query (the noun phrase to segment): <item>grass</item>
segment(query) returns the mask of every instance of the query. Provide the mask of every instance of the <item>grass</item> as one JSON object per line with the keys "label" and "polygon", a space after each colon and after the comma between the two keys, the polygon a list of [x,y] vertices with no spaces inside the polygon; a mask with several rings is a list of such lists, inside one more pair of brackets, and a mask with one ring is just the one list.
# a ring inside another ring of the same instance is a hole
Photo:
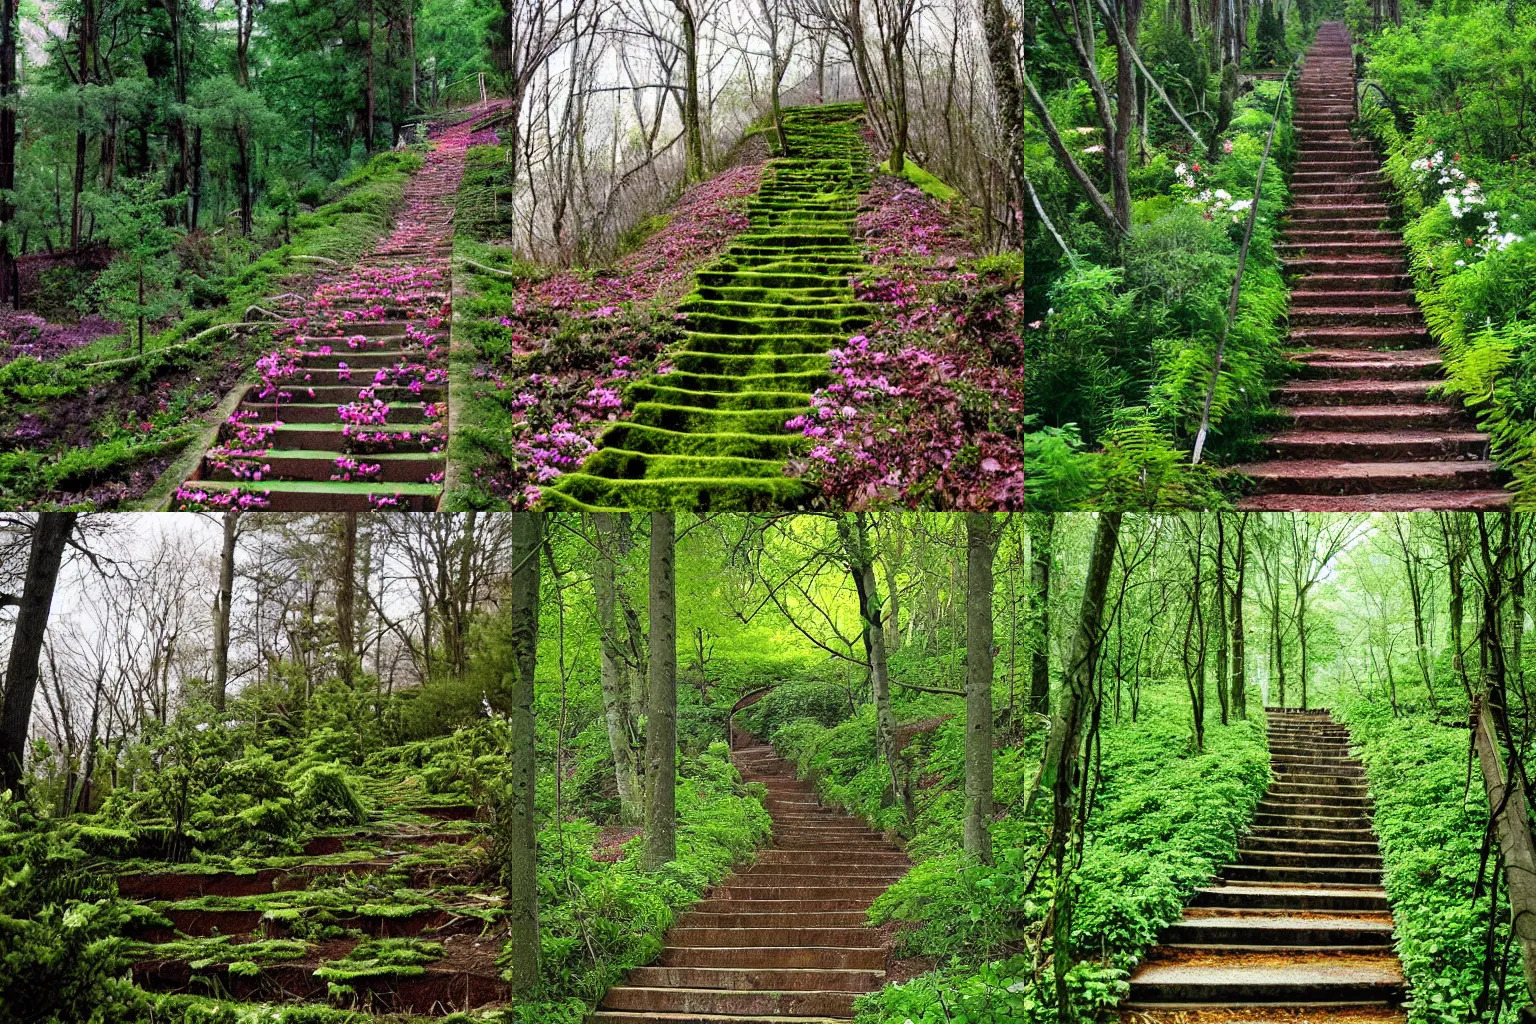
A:
{"label": "grass", "polygon": [[859,104],[786,109],[785,126],[792,155],[769,161],[770,176],[749,205],[751,224],[716,262],[698,273],[696,288],[678,307],[686,316],[686,335],[668,355],[673,372],[641,378],[625,389],[629,418],[610,427],[580,471],[564,475],[543,493],[546,508],[677,508],[761,510],[801,506],[812,498],[805,484],[783,476],[784,461],[804,448],[804,438],[786,432],[784,422],[809,410],[810,394],[826,380],[829,350],[868,323],[868,311],[854,300],[848,276],[863,264],[851,232],[858,195],[868,183],[867,152],[858,133]]}

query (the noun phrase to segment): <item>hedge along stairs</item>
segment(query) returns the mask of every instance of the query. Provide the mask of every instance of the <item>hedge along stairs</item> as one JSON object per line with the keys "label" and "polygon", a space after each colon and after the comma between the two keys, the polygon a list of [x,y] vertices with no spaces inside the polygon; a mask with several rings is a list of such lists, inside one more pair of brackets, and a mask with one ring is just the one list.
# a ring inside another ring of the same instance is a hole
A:
{"label": "hedge along stairs", "polygon": [[790,418],[809,412],[810,395],[829,378],[829,351],[869,322],[868,309],[854,300],[849,276],[865,264],[852,234],[859,195],[869,186],[869,154],[860,134],[861,104],[788,108],[783,115],[789,155],[769,161],[770,175],[749,205],[750,225],[716,262],[697,274],[697,288],[678,307],[685,317],[685,339],[669,354],[670,372],[642,378],[627,389],[632,415],[607,430],[579,471],[561,476],[546,492],[546,504],[609,508],[771,509],[801,506],[811,497],[805,485],[784,475],[785,460],[801,450],[805,438],[784,428]]}
{"label": "hedge along stairs", "polygon": [[1211,886],[1200,890],[1181,921],[1166,929],[1145,963],[1132,974],[1129,1009],[1155,1012],[1197,1010],[1294,1010],[1310,1020],[1328,1019],[1328,1012],[1362,1010],[1401,1019],[1394,1009],[1405,996],[1401,966],[1392,950],[1393,924],[1381,878],[1381,858],[1371,824],[1371,802],[1361,762],[1350,756],[1348,732],[1325,711],[1268,710],[1270,755],[1274,779],[1258,807],[1253,829],[1242,839],[1236,864],[1227,866]]}
{"label": "hedge along stairs", "polygon": [[1289,320],[1300,378],[1281,388],[1276,399],[1293,420],[1290,428],[1268,438],[1269,460],[1237,468],[1258,485],[1241,507],[1262,510],[1369,511],[1502,508],[1508,502],[1497,466],[1488,459],[1488,442],[1458,405],[1430,396],[1442,363],[1416,304],[1399,231],[1383,229],[1391,213],[1380,161],[1367,142],[1352,138],[1354,76],[1350,36],[1343,22],[1326,22],[1320,26],[1296,91],[1297,163],[1291,179],[1292,204],[1283,252],[1288,270],[1301,275],[1293,287]]}
{"label": "hedge along stairs", "polygon": [[448,405],[446,383],[454,197],[463,172],[464,155],[480,123],[498,111],[495,106],[437,134],[422,167],[405,187],[406,207],[390,234],[354,267],[325,279],[290,323],[292,343],[258,361],[261,382],[250,386],[213,447],[177,496],[178,506],[239,504],[282,511],[356,511],[385,506],[425,512],[436,508],[442,489]]}
{"label": "hedge along stairs", "polygon": [[745,781],[764,784],[774,826],[772,847],[760,852],[754,865],[726,879],[669,931],[657,963],[631,971],[624,984],[610,989],[587,1024],[809,1024],[852,1019],[856,996],[879,989],[885,981],[886,947],[882,933],[865,925],[868,908],[878,896],[909,869],[907,856],[855,818],[821,805],[810,785],[797,779],[792,765],[764,744],[737,748],[733,758]]}
{"label": "hedge along stairs", "polygon": [[312,836],[298,858],[258,858],[247,870],[205,870],[182,865],[153,866],[118,878],[120,894],[143,903],[151,913],[137,926],[132,947],[134,981],[153,991],[199,993],[249,1001],[310,1002],[421,1014],[443,1014],[507,999],[495,962],[500,936],[482,934],[489,907],[477,883],[480,827],[464,820],[475,813],[471,805],[395,807],[365,826]]}

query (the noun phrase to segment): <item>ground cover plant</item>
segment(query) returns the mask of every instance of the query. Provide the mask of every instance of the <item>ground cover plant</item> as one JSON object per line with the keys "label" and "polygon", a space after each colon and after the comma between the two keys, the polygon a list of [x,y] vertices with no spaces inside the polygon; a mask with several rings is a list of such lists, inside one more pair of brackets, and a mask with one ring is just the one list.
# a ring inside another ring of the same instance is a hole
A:
{"label": "ground cover plant", "polygon": [[[1387,25],[1361,32],[1367,75],[1375,88],[1361,114],[1364,126],[1386,157],[1386,170],[1399,198],[1417,296],[1429,328],[1445,354],[1448,377],[1443,392],[1465,403],[1489,435],[1493,456],[1515,476],[1517,505],[1528,504],[1532,477],[1532,405],[1528,394],[1533,311],[1529,301],[1536,245],[1529,227],[1536,221],[1536,192],[1532,186],[1521,112],[1530,88],[1521,69],[1535,46],[1527,21],[1491,4],[1454,12],[1414,11],[1400,26]],[[1464,74],[1446,72],[1452,66],[1465,69]],[[1357,15],[1353,22],[1370,29]]]}

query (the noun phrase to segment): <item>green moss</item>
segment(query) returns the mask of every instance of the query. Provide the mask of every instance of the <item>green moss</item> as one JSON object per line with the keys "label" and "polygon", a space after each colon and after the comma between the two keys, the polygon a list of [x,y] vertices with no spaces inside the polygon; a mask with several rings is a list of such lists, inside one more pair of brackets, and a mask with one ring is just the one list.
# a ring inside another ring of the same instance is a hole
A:
{"label": "green moss", "polygon": [[443,950],[442,943],[428,942],[413,938],[388,938],[368,940],[355,947],[342,959],[323,962],[315,972],[316,976],[330,983],[344,985],[349,982],[368,978],[411,976],[425,974],[425,966],[441,958]]}
{"label": "green moss", "polygon": [[[903,162],[903,171],[898,176],[936,200],[947,203],[961,199],[960,192],[923,169],[906,156]],[[879,170],[886,173],[891,173],[888,160],[880,165]]]}
{"label": "green moss", "polygon": [[804,448],[803,438],[788,432],[785,422],[809,408],[810,394],[826,380],[827,352],[869,322],[867,309],[854,300],[848,276],[863,265],[851,232],[859,194],[868,185],[867,154],[858,130],[859,104],[786,109],[783,118],[791,156],[770,160],[768,180],[748,203],[750,225],[713,264],[697,273],[697,288],[677,307],[686,317],[687,333],[668,355],[677,373],[642,378],[625,391],[631,417],[608,430],[581,471],[561,477],[544,496],[550,507],[676,507],[756,510],[799,506],[811,498],[803,484],[782,477],[783,461]]}

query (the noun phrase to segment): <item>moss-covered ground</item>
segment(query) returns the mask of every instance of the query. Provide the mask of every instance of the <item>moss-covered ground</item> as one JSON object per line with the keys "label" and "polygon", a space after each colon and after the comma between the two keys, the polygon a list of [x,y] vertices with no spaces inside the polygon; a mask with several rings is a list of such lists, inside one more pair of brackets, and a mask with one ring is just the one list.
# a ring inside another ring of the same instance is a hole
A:
{"label": "moss-covered ground", "polygon": [[685,337],[671,352],[669,372],[650,375],[629,385],[625,398],[631,415],[609,429],[578,472],[566,474],[544,494],[547,505],[601,508],[684,507],[703,510],[784,508],[805,505],[813,496],[804,483],[783,476],[784,463],[804,445],[804,438],[785,429],[785,421],[809,411],[810,394],[828,377],[829,351],[868,322],[868,310],[855,299],[848,279],[863,263],[852,233],[859,195],[868,185],[868,153],[860,134],[862,107],[856,103],[786,109],[784,116],[789,155],[770,161],[770,176],[749,206],[751,225],[716,262],[697,274],[697,287],[678,308],[685,316]]}

